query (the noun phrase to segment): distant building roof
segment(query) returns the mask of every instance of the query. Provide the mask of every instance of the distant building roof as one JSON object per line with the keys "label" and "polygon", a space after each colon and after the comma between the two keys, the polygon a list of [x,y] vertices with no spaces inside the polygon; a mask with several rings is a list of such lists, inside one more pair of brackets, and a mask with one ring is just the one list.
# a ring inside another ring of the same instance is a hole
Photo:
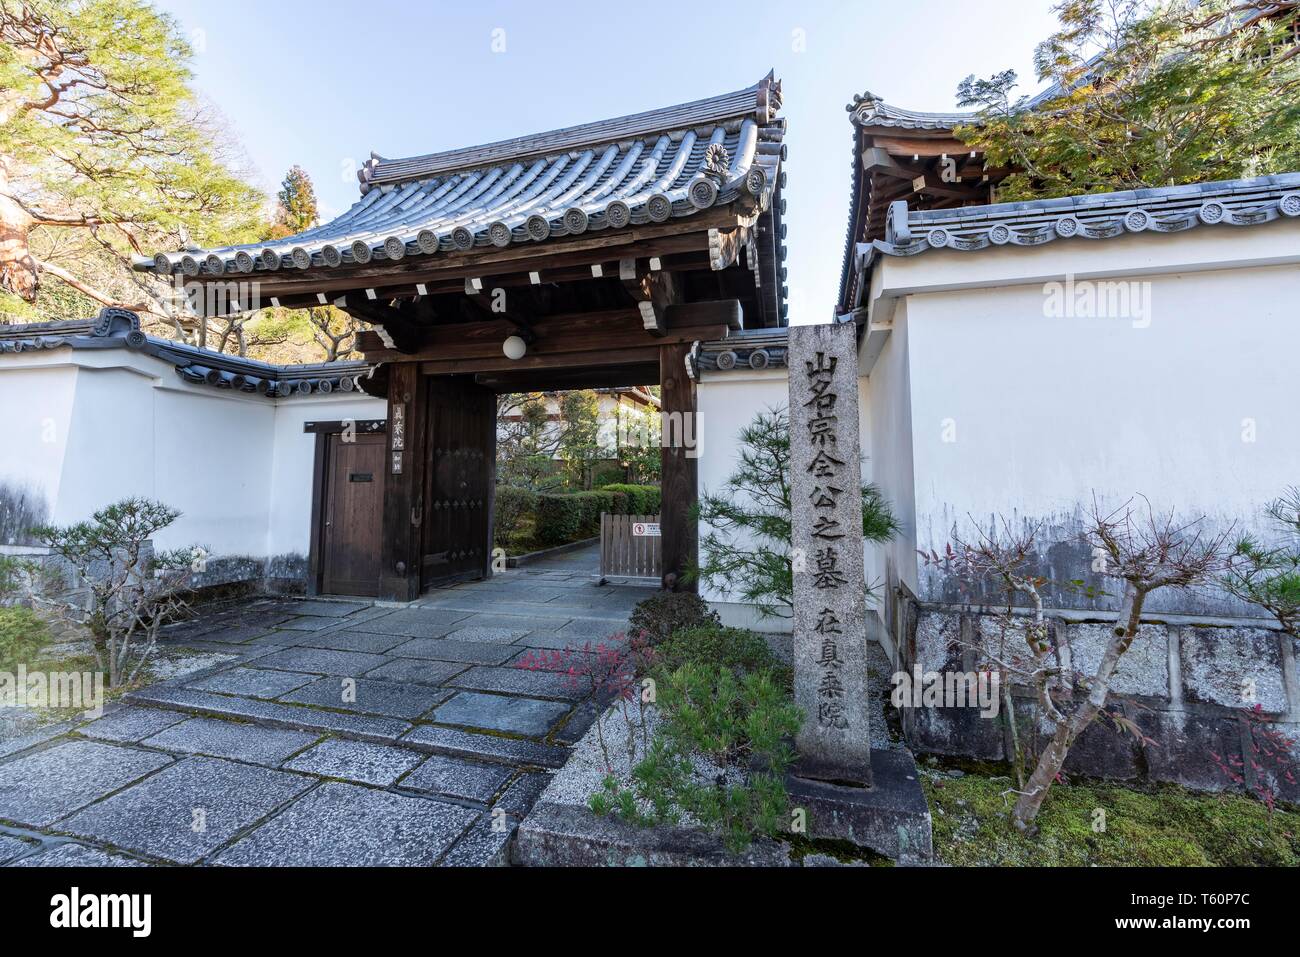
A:
{"label": "distant building roof", "polygon": [[128,310],[105,308],[94,319],[0,326],[0,354],[60,348],[85,349],[128,348],[172,363],[180,377],[189,382],[263,395],[273,399],[297,395],[319,395],[357,390],[374,367],[371,363],[354,361],[296,365],[277,365],[250,360],[147,335],[140,329],[139,316]]}
{"label": "distant building roof", "polygon": [[134,262],[139,270],[209,277],[292,269],[330,268],[533,242],[596,230],[662,222],[747,197],[762,211],[770,205],[778,173],[784,124],[774,117],[781,101],[781,84],[770,76],[741,91],[658,110],[475,147],[404,159],[372,157],[360,174],[363,195],[360,202],[331,222],[273,242],[180,252],[163,252]]}

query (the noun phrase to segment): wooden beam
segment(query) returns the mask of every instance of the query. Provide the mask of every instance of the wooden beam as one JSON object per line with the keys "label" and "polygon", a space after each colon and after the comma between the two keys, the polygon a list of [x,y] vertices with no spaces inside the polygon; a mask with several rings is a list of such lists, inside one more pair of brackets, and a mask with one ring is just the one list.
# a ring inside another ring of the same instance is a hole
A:
{"label": "wooden beam", "polygon": [[392,601],[412,601],[419,597],[421,585],[421,528],[423,521],[423,497],[426,461],[426,423],[428,407],[427,381],[414,361],[393,364],[389,371],[388,435],[381,552],[380,597]]}
{"label": "wooden beam", "polygon": [[683,343],[660,346],[659,353],[663,431],[661,453],[661,536],[663,587],[670,590],[695,590],[695,586],[684,581],[687,571],[698,566],[698,539],[693,512],[698,494],[696,395],[695,382],[687,375],[686,360],[691,348]]}
{"label": "wooden beam", "polygon": [[683,330],[720,325],[734,331],[744,329],[743,311],[740,301],[736,299],[725,299],[676,304],[668,306],[665,310],[669,330]]}
{"label": "wooden beam", "polygon": [[681,283],[674,272],[639,267],[636,260],[625,260],[620,262],[620,276],[626,289],[637,302],[644,330],[655,336],[663,336],[668,327],[665,310],[682,299]]}
{"label": "wooden beam", "polygon": [[[690,304],[711,307],[678,313],[679,319],[674,319],[671,306],[668,315],[669,326],[657,340],[646,333],[637,314],[630,309],[572,314],[538,319],[532,328],[536,337],[529,349],[530,354],[599,352],[604,350],[654,345],[658,342],[692,342],[725,338],[739,310],[739,303],[731,300],[732,308],[711,304]],[[358,336],[358,348],[370,361],[435,360],[479,359],[500,356],[503,342],[517,331],[507,320],[484,321],[423,327],[414,351],[405,353],[389,348],[374,331],[362,331]]]}
{"label": "wooden beam", "polygon": [[[653,361],[659,347],[655,344],[638,347],[586,352],[540,354],[530,353],[514,361],[498,352],[496,356],[470,359],[425,361],[419,365],[426,375],[436,375],[554,369],[595,368],[604,366],[638,364]],[[681,344],[682,348],[689,350],[689,345]]]}
{"label": "wooden beam", "polygon": [[563,370],[548,370],[517,372],[475,373],[476,382],[499,393],[535,392],[539,391],[644,386],[658,384],[659,368],[657,360],[629,365]]}

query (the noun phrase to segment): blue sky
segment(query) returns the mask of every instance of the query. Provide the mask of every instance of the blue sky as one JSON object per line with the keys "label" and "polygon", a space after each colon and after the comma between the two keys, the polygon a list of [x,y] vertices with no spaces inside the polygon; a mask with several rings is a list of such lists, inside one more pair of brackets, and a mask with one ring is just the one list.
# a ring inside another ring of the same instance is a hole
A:
{"label": "blue sky", "polygon": [[358,199],[355,169],[373,151],[392,157],[439,151],[645,110],[744,88],[773,68],[783,81],[787,134],[788,265],[792,322],[826,321],[833,306],[847,220],[852,138],[845,107],[853,95],[868,90],[896,104],[922,110],[952,109],[957,84],[966,75],[1017,69],[1024,92],[1033,92],[1032,50],[1055,24],[1047,0],[868,2],[743,2],[731,5],[665,0],[649,4],[480,2],[464,3],[333,0],[157,0],[182,26],[196,47],[195,68],[199,90],[223,112],[265,188],[273,190],[289,167],[298,163],[313,177],[323,210],[333,216]]}

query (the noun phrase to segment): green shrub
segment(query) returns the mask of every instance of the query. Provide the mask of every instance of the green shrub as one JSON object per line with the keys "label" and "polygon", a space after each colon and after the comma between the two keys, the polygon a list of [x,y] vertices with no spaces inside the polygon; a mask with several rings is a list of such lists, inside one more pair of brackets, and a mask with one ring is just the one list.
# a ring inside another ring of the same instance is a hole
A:
{"label": "green shrub", "polygon": [[626,514],[641,515],[652,515],[659,514],[661,507],[661,491],[660,486],[623,484],[604,485],[601,491],[612,492],[620,492],[626,495],[628,501]]}
{"label": "green shrub", "polygon": [[618,463],[611,463],[596,467],[593,474],[593,484],[597,487],[602,489],[612,484],[622,483],[626,477],[626,469]]}
{"label": "green shrub", "polygon": [[660,592],[636,604],[630,619],[629,628],[631,634],[643,633],[651,645],[660,645],[678,630],[712,626],[716,628],[721,627],[720,619],[699,596],[688,592]]}
{"label": "green shrub", "polygon": [[494,516],[494,537],[497,544],[505,546],[514,540],[528,521],[535,522],[538,505],[538,493],[522,487],[507,485],[499,485],[495,491]]}
{"label": "green shrub", "polygon": [[792,671],[778,660],[761,635],[744,629],[706,625],[676,630],[655,649],[655,665],[661,672],[671,673],[688,664],[713,668],[725,667],[740,675],[753,672],[766,671],[772,674],[782,686],[789,687],[792,680]]}
{"label": "green shrub", "polygon": [[47,623],[27,607],[0,607],[0,669],[12,672],[19,663],[30,663],[42,647],[49,641],[50,635]]}
{"label": "green shrub", "polygon": [[539,543],[547,547],[565,544],[579,539],[582,525],[582,503],[575,495],[553,494],[542,494],[538,496],[536,537]]}
{"label": "green shrub", "polygon": [[[604,780],[601,791],[593,795],[588,804],[595,813],[612,813],[637,824],[677,823],[683,811],[704,826],[719,832],[730,850],[741,851],[756,837],[773,837],[785,829],[789,803],[784,780],[795,753],[787,742],[799,729],[802,715],[770,672],[760,671],[738,677],[731,668],[687,663],[668,676],[660,687],[659,706],[664,719],[645,757],[634,767],[631,790],[623,789],[611,775]],[[693,757],[702,754],[719,773],[705,777],[696,772]]]}

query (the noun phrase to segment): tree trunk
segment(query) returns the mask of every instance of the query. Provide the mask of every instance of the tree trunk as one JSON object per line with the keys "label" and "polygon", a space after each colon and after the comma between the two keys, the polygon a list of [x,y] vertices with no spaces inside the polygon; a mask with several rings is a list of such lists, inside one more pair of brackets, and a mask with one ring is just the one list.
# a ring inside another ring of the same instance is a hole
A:
{"label": "tree trunk", "polygon": [[29,302],[35,302],[38,288],[38,270],[28,244],[28,237],[31,226],[31,217],[10,195],[9,177],[10,159],[0,155],[0,290],[11,293]]}
{"label": "tree trunk", "polygon": [[1104,707],[1113,675],[1121,657],[1128,649],[1137,634],[1146,593],[1127,583],[1114,632],[1086,696],[1064,722],[1060,723],[1041,755],[1027,786],[1019,797],[1012,813],[1012,820],[1018,831],[1033,831],[1033,823],[1050,788],[1062,769],[1071,747]]}

